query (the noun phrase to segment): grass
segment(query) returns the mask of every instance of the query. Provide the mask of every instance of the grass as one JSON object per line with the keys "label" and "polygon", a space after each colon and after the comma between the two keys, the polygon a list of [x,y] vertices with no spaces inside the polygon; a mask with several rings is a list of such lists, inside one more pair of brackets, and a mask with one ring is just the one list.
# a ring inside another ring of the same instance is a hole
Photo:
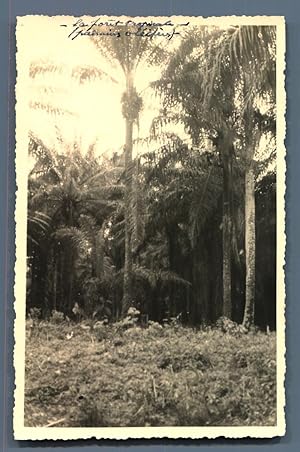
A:
{"label": "grass", "polygon": [[73,324],[62,321],[57,324],[41,321],[27,327],[26,337],[25,418],[25,426],[37,427],[51,425],[62,427],[143,426],[265,426],[276,425],[276,334],[253,333],[232,335],[218,330],[200,331],[178,326],[161,326],[155,323],[146,328],[132,327],[126,330],[123,323],[106,326],[100,323],[91,330],[86,323]]}

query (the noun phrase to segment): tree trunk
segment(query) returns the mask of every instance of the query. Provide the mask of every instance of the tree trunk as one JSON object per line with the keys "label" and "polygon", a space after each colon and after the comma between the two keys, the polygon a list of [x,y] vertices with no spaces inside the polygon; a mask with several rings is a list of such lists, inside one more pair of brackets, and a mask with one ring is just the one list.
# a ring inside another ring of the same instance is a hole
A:
{"label": "tree trunk", "polygon": [[231,249],[232,227],[231,209],[232,169],[232,157],[230,154],[230,148],[225,144],[223,151],[223,227],[222,231],[223,235],[223,303],[223,315],[230,319],[232,315],[231,270]]}
{"label": "tree trunk", "polygon": [[226,212],[227,208],[224,203],[224,209],[225,211],[223,217],[223,315],[231,319],[231,313],[232,309],[231,302],[231,254],[230,231],[230,220],[228,212]]}
{"label": "tree trunk", "polygon": [[53,278],[53,310],[57,310],[57,256],[55,253],[54,257],[54,261]]}
{"label": "tree trunk", "polygon": [[255,179],[253,166],[251,163],[246,170],[245,179],[245,247],[246,269],[246,289],[245,291],[246,295],[244,313],[243,324],[248,330],[254,323],[255,295]]}
{"label": "tree trunk", "polygon": [[[126,131],[125,154],[125,257],[124,270],[123,293],[122,312],[122,316],[125,316],[132,301],[132,255],[131,232],[131,202],[132,180],[132,150],[133,128],[133,121],[130,117],[126,117]],[[130,99],[133,87],[131,74],[129,73],[126,78],[126,88],[127,98]]]}
{"label": "tree trunk", "polygon": [[132,239],[132,247],[133,253],[135,257],[135,262],[138,263],[138,258],[137,251],[140,244],[142,240],[143,232],[142,215],[143,213],[141,207],[141,188],[139,180],[139,168],[140,162],[138,156],[135,160],[134,169],[134,174],[132,180],[132,201],[133,219],[134,223]]}
{"label": "tree trunk", "polygon": [[94,240],[95,256],[95,276],[101,280],[101,282],[104,278],[104,224],[101,229],[97,232]]}
{"label": "tree trunk", "polygon": [[91,234],[91,246],[92,244],[91,251],[91,277],[94,278],[97,276],[97,270],[98,272],[97,264],[98,266],[97,247],[97,233],[95,236],[93,232]]}
{"label": "tree trunk", "polygon": [[66,290],[67,294],[66,301],[67,302],[65,307],[64,312],[70,314],[74,305],[73,299],[74,279],[74,251],[72,247],[72,243],[68,240],[66,243],[66,247],[65,251],[66,253],[65,268],[64,267]]}

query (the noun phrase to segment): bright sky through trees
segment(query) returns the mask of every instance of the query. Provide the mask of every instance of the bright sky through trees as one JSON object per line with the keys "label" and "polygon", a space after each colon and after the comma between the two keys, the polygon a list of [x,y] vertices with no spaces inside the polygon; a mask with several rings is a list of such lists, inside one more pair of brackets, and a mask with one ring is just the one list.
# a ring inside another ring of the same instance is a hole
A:
{"label": "bright sky through trees", "polygon": [[[56,126],[65,140],[70,144],[76,141],[81,144],[82,152],[86,151],[89,145],[97,140],[96,152],[100,154],[107,151],[118,150],[124,145],[125,125],[121,110],[120,100],[125,88],[125,81],[122,73],[115,64],[110,65],[97,51],[89,38],[85,36],[72,40],[67,38],[68,32],[66,28],[60,26],[63,18],[57,18],[50,21],[45,17],[40,17],[40,28],[34,27],[20,38],[19,42],[22,46],[23,64],[25,59],[28,66],[28,72],[23,71],[20,83],[26,93],[27,97],[23,107],[28,110],[26,114],[28,129],[35,133],[50,147],[56,147]],[[159,101],[148,87],[150,82],[158,78],[160,74],[160,69],[154,67],[149,69],[141,67],[137,72],[135,80],[138,92],[142,91],[143,103],[143,109],[140,116],[139,130],[135,129],[135,137],[145,138],[149,136],[149,130],[152,120],[159,110]],[[83,83],[79,83],[74,73],[79,67],[95,67],[104,70],[114,78],[118,83],[111,82],[110,77],[87,80]],[[31,63],[53,64],[57,71],[51,72],[37,73],[32,79],[29,68]],[[42,104],[62,111],[59,115],[53,115],[38,106]]]}
{"label": "bright sky through trees", "polygon": [[[22,55],[22,74],[18,79],[19,87],[24,95],[18,99],[24,110],[24,126],[38,136],[48,147],[56,149],[58,145],[56,137],[57,129],[66,143],[72,146],[74,142],[78,143],[84,154],[90,145],[96,142],[96,153],[100,155],[104,153],[110,154],[115,151],[120,152],[124,144],[125,134],[125,124],[121,109],[121,97],[125,89],[125,81],[121,70],[116,62],[109,62],[100,55],[88,36],[82,36],[73,40],[68,38],[71,27],[70,18],[67,22],[63,17],[50,18],[39,16],[40,27],[26,28],[26,33],[19,30],[18,49]],[[161,71],[158,67],[147,67],[140,66],[134,79],[136,86],[143,99],[143,108],[140,115],[138,127],[134,128],[134,139],[149,137],[151,122],[159,113],[160,101],[149,86],[150,82],[159,78]],[[76,72],[83,67],[95,67],[107,72],[108,76],[103,78],[92,78],[80,84]],[[38,72],[34,77],[30,76],[30,65],[38,64],[53,65],[55,71]],[[268,140],[264,137],[256,155],[258,159],[270,153]],[[147,144],[139,143],[138,150],[139,154],[157,147],[157,143]],[[177,35],[172,41],[164,40],[162,44],[174,49],[182,39]],[[170,128],[183,138],[187,138],[181,126],[175,125]],[[44,107],[55,108],[59,114],[50,114]],[[61,26],[63,22],[68,23],[68,28]],[[28,71],[23,70],[24,65],[28,65]],[[138,147],[134,147],[134,154]]]}

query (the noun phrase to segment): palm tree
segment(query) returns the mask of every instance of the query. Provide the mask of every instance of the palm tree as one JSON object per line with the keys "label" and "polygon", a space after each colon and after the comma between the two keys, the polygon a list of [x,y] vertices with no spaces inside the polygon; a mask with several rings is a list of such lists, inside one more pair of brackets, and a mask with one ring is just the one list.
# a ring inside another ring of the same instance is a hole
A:
{"label": "palm tree", "polygon": [[[48,217],[52,230],[48,234],[48,254],[49,274],[53,276],[51,284],[53,297],[53,306],[57,305],[56,289],[58,289],[58,267],[65,276],[60,292],[66,296],[66,308],[69,313],[72,309],[74,289],[76,260],[78,259],[78,250],[83,242],[90,243],[93,255],[102,248],[98,246],[97,233],[101,231],[104,221],[114,210],[118,194],[123,192],[121,184],[116,186],[113,182],[116,172],[114,168],[114,175],[107,176],[108,170],[102,163],[101,167],[91,152],[91,146],[87,155],[83,157],[75,143],[72,151],[63,153],[64,143],[59,142],[60,153],[50,149],[30,132],[30,152],[37,158],[29,177],[29,211],[42,213],[29,216],[29,220],[33,217],[35,222],[30,221],[29,225],[37,223],[36,217],[41,224],[41,214]],[[84,229],[80,221],[82,215],[89,216],[95,222],[93,232]],[[91,266],[97,270],[100,256],[96,256]],[[116,199],[109,200],[112,196]]]}
{"label": "palm tree", "polygon": [[274,109],[276,84],[275,69],[275,56],[276,28],[269,26],[241,26],[228,29],[220,45],[217,53],[214,57],[215,62],[206,84],[206,93],[209,99],[212,91],[213,80],[219,76],[225,62],[229,61],[233,80],[239,80],[240,107],[239,107],[244,137],[243,142],[245,170],[245,247],[246,269],[246,297],[243,324],[247,329],[254,323],[255,289],[255,174],[253,164],[254,155],[263,131],[259,119],[259,102],[267,103]]}
{"label": "palm tree", "polygon": [[134,26],[126,26],[117,27],[121,38],[115,39],[103,36],[91,38],[99,51],[108,61],[114,60],[118,63],[123,73],[125,80],[125,91],[122,97],[122,112],[125,119],[126,127],[125,145],[124,149],[125,153],[125,253],[123,295],[122,314],[125,315],[132,301],[132,230],[131,226],[132,208],[132,184],[133,162],[132,158],[133,140],[133,126],[138,120],[142,105],[142,98],[137,92],[135,85],[135,76],[138,69],[143,63],[147,65],[158,63],[161,59],[164,53],[161,47],[155,44],[152,40],[144,39],[134,36],[133,30]]}
{"label": "palm tree", "polygon": [[[133,129],[134,123],[138,123],[139,114],[142,107],[142,99],[137,92],[135,85],[135,76],[138,68],[142,66],[159,63],[166,52],[152,40],[139,38],[134,35],[136,26],[119,26],[115,31],[120,33],[120,38],[116,39],[105,36],[93,36],[91,39],[102,56],[111,63],[117,62],[122,71],[125,81],[125,91],[122,97],[122,111],[126,124],[126,132],[124,149],[125,153],[125,252],[123,295],[123,314],[125,314],[131,302],[132,276],[132,195],[133,169],[134,163],[132,158],[133,138]],[[108,79],[115,84],[120,82],[100,67],[88,66],[78,66],[71,71],[72,76],[81,83],[97,78]],[[66,69],[51,62],[35,61],[30,65],[30,75],[33,79],[38,74],[62,72]],[[65,109],[64,111],[58,107],[49,103],[49,87],[43,87],[47,98],[42,102],[33,102],[32,106],[46,111],[56,115],[73,113]]]}
{"label": "palm tree", "polygon": [[[228,61],[223,64],[217,77],[209,79],[214,70],[214,57],[216,57],[223,34],[217,30],[209,31],[204,27],[190,31],[174,54],[162,78],[156,85],[158,89],[164,93],[166,108],[172,108],[180,103],[183,111],[176,119],[183,123],[195,146],[206,147],[209,140],[220,156],[223,170],[223,219],[222,224],[223,246],[223,315],[232,318],[231,284],[232,243],[234,234],[232,212],[232,194],[233,188],[232,179],[233,175],[234,139],[235,108],[234,101],[234,84],[232,77],[230,65]],[[207,89],[208,80],[213,84]],[[207,56],[207,48],[211,50]],[[199,205],[202,204],[200,194]]]}
{"label": "palm tree", "polygon": [[[244,324],[247,328],[254,320],[255,262],[255,218],[253,157],[261,136],[261,128],[257,119],[259,110],[259,102],[274,104],[275,90],[275,27],[261,26],[239,26],[221,30],[216,28],[210,33],[198,31],[196,34],[192,32],[176,52],[158,86],[167,94],[169,105],[180,102],[185,113],[180,118],[196,143],[200,134],[210,137],[220,151],[223,167],[223,267],[223,314],[231,317],[231,244],[235,231],[232,211],[233,177],[232,166],[234,153],[241,147],[244,156],[245,190],[246,282],[246,296]],[[195,57],[191,57],[192,50],[198,47]]]}
{"label": "palm tree", "polygon": [[234,65],[242,74],[244,110],[243,119],[244,125],[245,167],[245,246],[246,268],[246,293],[243,325],[248,329],[254,324],[255,292],[255,218],[255,182],[254,155],[262,134],[265,130],[265,125],[257,105],[259,100],[268,105],[270,110],[274,109],[276,88],[275,65],[275,42],[276,36],[275,27],[240,27],[240,29],[234,32],[230,40],[230,55]]}
{"label": "palm tree", "polygon": [[[222,196],[222,170],[217,163],[219,158],[203,149],[191,149],[179,139],[175,140],[170,146],[165,145],[155,151],[143,155],[145,180],[147,191],[146,205],[147,209],[144,244],[141,248],[141,261],[145,267],[154,269],[162,266],[193,284],[191,288],[169,286],[168,308],[175,316],[180,312],[186,312],[189,320],[193,322],[199,321],[204,322],[214,320],[214,304],[219,306],[217,282],[221,267],[219,248],[215,244],[221,244],[219,226],[221,219],[217,212],[219,201]],[[202,238],[208,231],[213,240],[207,240]],[[212,278],[214,285],[209,282]]]}

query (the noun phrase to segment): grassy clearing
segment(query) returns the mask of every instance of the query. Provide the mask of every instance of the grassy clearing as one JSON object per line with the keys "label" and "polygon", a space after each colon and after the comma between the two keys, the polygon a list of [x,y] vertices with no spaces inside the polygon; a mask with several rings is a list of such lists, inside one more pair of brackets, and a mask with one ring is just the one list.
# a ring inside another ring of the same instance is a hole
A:
{"label": "grassy clearing", "polygon": [[276,424],[276,356],[275,352],[276,338],[275,334],[254,333],[233,335],[216,330],[206,331],[196,331],[178,326],[161,326],[153,323],[149,328],[132,327],[125,330],[116,324],[112,326],[103,326],[91,331],[85,323],[74,325],[63,322],[57,325],[47,322],[41,322],[27,329],[26,338],[25,426],[43,426],[60,421],[55,425],[63,427],[96,426],[187,426],[272,425]]}

